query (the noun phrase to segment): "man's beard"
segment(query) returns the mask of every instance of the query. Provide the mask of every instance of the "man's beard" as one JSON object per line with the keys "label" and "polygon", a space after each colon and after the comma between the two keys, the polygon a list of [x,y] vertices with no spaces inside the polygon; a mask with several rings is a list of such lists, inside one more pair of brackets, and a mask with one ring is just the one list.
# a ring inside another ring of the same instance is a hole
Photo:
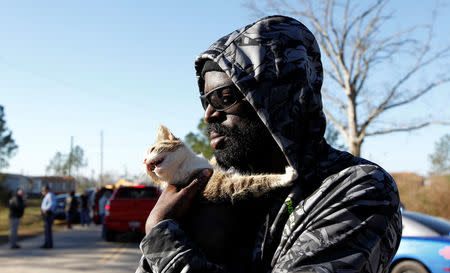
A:
{"label": "man's beard", "polygon": [[245,118],[241,117],[242,121],[238,127],[230,128],[218,123],[209,123],[207,129],[209,134],[212,130],[222,136],[226,136],[224,143],[220,149],[214,149],[214,155],[220,168],[228,169],[233,168],[242,173],[254,173],[259,171],[258,165],[260,165],[261,161],[266,160],[265,156],[274,143],[274,141],[266,126],[262,122],[259,118],[253,119]]}

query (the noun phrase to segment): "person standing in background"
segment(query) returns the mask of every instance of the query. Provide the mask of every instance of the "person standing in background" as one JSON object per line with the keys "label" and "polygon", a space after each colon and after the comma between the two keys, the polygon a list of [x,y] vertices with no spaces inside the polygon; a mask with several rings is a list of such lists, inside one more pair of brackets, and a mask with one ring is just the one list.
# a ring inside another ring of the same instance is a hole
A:
{"label": "person standing in background", "polygon": [[41,248],[45,249],[49,249],[53,248],[52,228],[54,213],[56,206],[56,200],[55,196],[51,191],[50,187],[47,185],[42,188],[42,192],[43,198],[41,206],[42,216],[44,224],[45,234],[45,241]]}
{"label": "person standing in background", "polygon": [[75,192],[73,191],[72,190],[66,198],[65,209],[66,214],[67,228],[70,229],[72,228],[72,224],[75,218],[76,214],[78,210],[79,204],[77,199],[75,196]]}
{"label": "person standing in background", "polygon": [[82,226],[86,225],[89,226],[90,222],[90,211],[89,206],[90,208],[89,201],[90,201],[89,198],[88,193],[89,192],[85,191],[84,192],[81,196],[81,206],[80,210],[81,218],[81,224]]}
{"label": "person standing in background", "polygon": [[96,187],[93,192],[89,195],[89,200],[90,210],[92,214],[91,214],[90,218],[93,222],[94,221],[95,213],[95,207],[96,203],[95,200],[98,190]]}
{"label": "person standing in background", "polygon": [[20,187],[16,192],[9,200],[9,209],[10,231],[10,248],[13,249],[17,249],[21,247],[17,244],[17,238],[18,230],[20,219],[23,216],[25,207],[26,207],[23,197],[25,193]]}
{"label": "person standing in background", "polygon": [[102,225],[102,238],[105,238],[106,236],[106,230],[104,222],[105,212],[105,208],[107,201],[111,195],[111,193],[107,191],[108,192],[103,193],[103,194],[99,201],[99,212],[100,222]]}

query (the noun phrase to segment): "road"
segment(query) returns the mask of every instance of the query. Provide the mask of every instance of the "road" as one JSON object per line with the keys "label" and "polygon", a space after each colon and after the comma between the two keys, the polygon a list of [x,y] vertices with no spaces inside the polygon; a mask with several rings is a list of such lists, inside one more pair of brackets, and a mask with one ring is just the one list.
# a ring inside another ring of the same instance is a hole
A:
{"label": "road", "polygon": [[0,273],[27,273],[80,272],[112,273],[117,272],[135,272],[140,256],[140,252],[137,240],[132,238],[118,238],[119,242],[105,242],[100,238],[101,230],[101,226],[82,227],[77,225],[71,230],[54,231],[54,249],[39,249],[45,239],[41,236],[18,242],[23,248],[15,250],[9,249],[9,245],[4,245],[0,246]]}

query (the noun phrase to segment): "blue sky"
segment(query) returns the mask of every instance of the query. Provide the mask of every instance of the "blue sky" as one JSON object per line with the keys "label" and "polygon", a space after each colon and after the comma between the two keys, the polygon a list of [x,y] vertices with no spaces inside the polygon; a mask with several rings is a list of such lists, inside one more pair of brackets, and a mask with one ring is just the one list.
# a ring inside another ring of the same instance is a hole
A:
{"label": "blue sky", "polygon": [[[242,1],[13,1],[1,1],[0,6],[0,103],[5,109],[7,123],[19,147],[17,155],[10,160],[10,167],[2,171],[32,175],[43,175],[49,161],[57,151],[69,153],[71,135],[75,144],[83,148],[88,160],[88,167],[82,171],[88,176],[98,175],[100,168],[100,130],[104,132],[104,172],[142,174],[142,155],[148,146],[154,142],[156,129],[159,124],[167,125],[178,137],[184,137],[189,131],[195,131],[199,120],[203,114],[199,101],[193,64],[195,57],[217,39],[238,28],[254,21],[250,11],[242,7]],[[450,131],[449,127],[432,126],[422,130],[367,139],[363,147],[363,156],[378,163],[390,171],[407,171],[425,174],[429,170],[428,155],[439,138]],[[450,100],[449,90],[450,86],[446,85],[436,90],[420,103],[402,111],[401,115],[413,116],[430,108],[439,111],[441,119],[450,120],[450,114],[447,105]],[[431,11],[424,1],[395,1],[398,20],[393,22],[392,28],[427,19],[423,11]],[[450,25],[449,8],[445,7],[437,23],[439,27],[436,34],[443,43],[450,44],[443,27]]]}

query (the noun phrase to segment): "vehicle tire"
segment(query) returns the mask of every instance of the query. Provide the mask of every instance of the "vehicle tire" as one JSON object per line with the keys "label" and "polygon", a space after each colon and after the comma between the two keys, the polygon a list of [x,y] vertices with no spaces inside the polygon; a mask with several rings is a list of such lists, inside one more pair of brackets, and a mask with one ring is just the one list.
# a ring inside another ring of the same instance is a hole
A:
{"label": "vehicle tire", "polygon": [[109,242],[111,242],[115,241],[115,232],[113,230],[107,229],[106,228],[105,236],[105,240]]}
{"label": "vehicle tire", "polygon": [[429,272],[421,263],[414,261],[410,260],[406,260],[400,262],[394,266],[390,272],[391,273],[429,273]]}

